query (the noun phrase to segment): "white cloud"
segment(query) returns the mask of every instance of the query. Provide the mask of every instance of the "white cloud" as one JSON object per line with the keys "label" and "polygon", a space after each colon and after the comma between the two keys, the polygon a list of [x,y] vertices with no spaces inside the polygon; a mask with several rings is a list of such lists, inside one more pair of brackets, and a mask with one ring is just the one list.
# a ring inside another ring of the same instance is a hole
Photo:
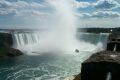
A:
{"label": "white cloud", "polygon": [[15,15],[15,14],[20,16],[21,14],[23,17],[24,13],[26,16],[26,12],[28,15],[35,15],[39,16],[37,15],[41,16],[46,15],[46,12],[42,11],[44,10],[44,8],[48,7],[46,5],[35,2],[29,2],[29,3],[25,1],[19,1],[19,0],[16,2],[10,2],[5,0],[1,0],[0,3],[0,15],[6,15],[11,14]]}
{"label": "white cloud", "polygon": [[92,5],[90,4],[92,3],[86,2],[82,2],[74,1],[74,6],[77,8],[85,8]]}
{"label": "white cloud", "polygon": [[18,1],[16,2],[12,2],[12,7],[17,8],[32,8],[30,9],[34,8],[32,9],[38,9],[46,7],[45,5],[35,2],[30,2],[30,3],[23,1]]}
{"label": "white cloud", "polygon": [[5,9],[7,10],[1,9],[0,11],[0,15],[3,15],[12,14],[10,15],[15,14],[18,12],[14,9]]}
{"label": "white cloud", "polygon": [[4,0],[1,0],[0,3],[0,8],[7,8],[12,6],[13,5],[9,2]]}
{"label": "white cloud", "polygon": [[[41,3],[33,2],[28,2],[19,0],[15,2],[12,2],[4,0],[0,0],[0,15],[8,15],[8,14],[20,16],[43,16],[48,15],[48,14],[45,9],[49,7],[48,3],[47,5],[42,3],[41,5]],[[75,0],[73,0],[75,8],[81,8],[92,7],[96,7],[94,8],[104,10],[108,9],[107,10],[119,7],[120,4],[117,1],[113,0],[98,0],[98,1],[94,3],[86,2],[81,1],[79,2]],[[77,13],[77,15],[84,18],[114,18],[119,17],[120,14],[118,12],[108,11],[97,11],[99,12],[94,12],[90,14],[91,13],[82,13],[78,15]]]}
{"label": "white cloud", "polygon": [[78,14],[76,15],[82,18],[119,18],[120,17],[120,13],[111,11],[99,11],[98,12],[88,13],[84,13]]}
{"label": "white cloud", "polygon": [[118,1],[112,0],[99,0],[96,2],[90,2],[78,1],[74,1],[76,9],[77,8],[82,8],[91,7],[92,8],[93,7],[97,9],[106,10],[108,10],[120,7],[120,5]]}
{"label": "white cloud", "polygon": [[97,2],[93,4],[94,7],[98,9],[112,9],[120,7],[120,5],[117,1],[113,0],[98,0]]}
{"label": "white cloud", "polygon": [[79,14],[74,14],[77,16],[81,18],[91,18],[93,16],[89,13],[81,13]]}
{"label": "white cloud", "polygon": [[103,18],[116,18],[120,17],[120,13],[111,11],[100,11],[98,12],[94,12],[92,15],[92,17]]}
{"label": "white cloud", "polygon": [[18,17],[19,16],[31,17],[35,17],[36,15],[36,17],[41,16],[43,17],[48,15],[50,14],[38,11],[33,10],[29,11],[24,11],[18,12],[16,13]]}

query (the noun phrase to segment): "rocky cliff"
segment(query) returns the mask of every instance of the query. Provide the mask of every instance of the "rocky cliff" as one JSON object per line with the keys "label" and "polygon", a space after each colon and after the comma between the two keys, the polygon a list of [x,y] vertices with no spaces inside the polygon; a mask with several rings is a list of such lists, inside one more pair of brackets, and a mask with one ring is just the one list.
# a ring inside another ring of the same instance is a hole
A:
{"label": "rocky cliff", "polygon": [[110,73],[110,79],[108,79],[109,80],[120,80],[120,76],[119,78],[120,74],[120,54],[119,52],[107,51],[102,51],[94,54],[88,59],[82,63],[81,76],[81,80],[107,80],[107,78],[108,78],[108,74]]}
{"label": "rocky cliff", "polygon": [[10,57],[15,56],[21,55],[23,53],[17,49],[12,48],[13,43],[13,39],[12,34],[8,33],[0,33],[0,58]]}

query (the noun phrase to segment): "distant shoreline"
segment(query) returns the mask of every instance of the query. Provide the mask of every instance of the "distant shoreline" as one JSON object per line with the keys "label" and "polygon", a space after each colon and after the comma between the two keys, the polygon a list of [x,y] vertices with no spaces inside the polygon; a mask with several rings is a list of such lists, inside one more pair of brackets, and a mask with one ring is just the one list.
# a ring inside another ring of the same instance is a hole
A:
{"label": "distant shoreline", "polygon": [[119,30],[120,32],[120,27],[116,28],[78,28],[77,30],[78,32],[82,32],[95,33],[120,33]]}
{"label": "distant shoreline", "polygon": [[[119,30],[120,32],[120,27],[112,28],[99,28],[95,27],[97,28],[92,27],[90,28],[77,28],[77,32],[82,32],[95,33],[120,33]],[[11,32],[18,31],[22,32],[27,31],[31,31],[29,32],[33,31],[37,31],[48,30],[46,29],[29,29],[25,28],[27,29],[0,29],[0,31],[6,31]]]}

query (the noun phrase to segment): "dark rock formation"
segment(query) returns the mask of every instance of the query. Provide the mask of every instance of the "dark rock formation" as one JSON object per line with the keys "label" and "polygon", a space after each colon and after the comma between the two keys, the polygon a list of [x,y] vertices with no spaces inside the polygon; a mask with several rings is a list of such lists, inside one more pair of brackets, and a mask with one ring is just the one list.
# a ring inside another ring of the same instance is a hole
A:
{"label": "dark rock formation", "polygon": [[110,74],[111,78],[110,80],[120,80],[120,76],[119,78],[120,74],[120,54],[119,52],[107,51],[102,51],[94,54],[88,59],[82,63],[81,76],[81,80],[107,80],[108,74],[109,72],[111,75]]}
{"label": "dark rock formation", "polygon": [[112,42],[107,44],[108,45],[107,48],[108,51],[115,51],[120,52],[120,43],[116,42]]}
{"label": "dark rock formation", "polygon": [[107,48],[108,51],[115,51],[120,52],[120,34],[110,34],[108,39]]}
{"label": "dark rock formation", "polygon": [[17,49],[12,48],[13,42],[12,34],[6,33],[0,33],[0,57],[4,57],[2,58],[6,57],[17,56],[22,54],[22,52]]}
{"label": "dark rock formation", "polygon": [[7,33],[0,33],[0,48],[5,47],[7,45],[8,46],[12,46],[13,44],[13,39],[11,34]]}
{"label": "dark rock formation", "polygon": [[120,34],[116,33],[112,34],[110,34],[108,40],[107,44],[107,48],[106,51],[102,51],[94,54],[88,59],[82,63],[81,75],[77,75],[75,79],[77,80],[77,79],[79,76],[81,80],[120,80]]}

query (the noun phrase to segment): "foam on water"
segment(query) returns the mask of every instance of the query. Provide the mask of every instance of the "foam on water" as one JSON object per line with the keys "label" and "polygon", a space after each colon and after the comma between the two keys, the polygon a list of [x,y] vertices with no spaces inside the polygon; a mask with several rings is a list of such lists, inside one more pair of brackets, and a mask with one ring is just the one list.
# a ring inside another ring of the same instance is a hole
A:
{"label": "foam on water", "polygon": [[[46,58],[41,59],[40,56],[37,58],[38,57],[32,58],[32,62],[30,61],[31,59],[29,56],[26,56],[26,58],[23,57],[17,60],[15,64],[14,63],[11,63],[15,65],[11,66],[2,67],[0,65],[1,69],[0,67],[0,78],[2,80],[2,79],[7,80],[23,80],[21,79],[30,80],[64,80],[64,78],[71,75],[76,74],[80,72],[80,65],[75,63],[80,63],[81,61],[79,59],[79,58],[84,56],[76,55],[75,54],[73,59],[72,57],[74,56],[71,55],[65,54],[67,55],[56,56],[56,59],[54,60],[55,57],[49,60],[44,59]],[[42,62],[39,62],[39,59],[41,61],[42,59]],[[49,62],[44,62],[45,60]],[[73,63],[70,62],[73,61]],[[3,75],[5,76],[1,77]],[[50,55],[49,53],[49,55],[48,58]],[[68,57],[69,57],[71,58],[67,58]],[[38,60],[38,63],[35,62],[37,62]],[[33,64],[35,63],[36,65]],[[84,54],[86,54],[85,52]],[[44,55],[43,57],[45,57]],[[82,58],[81,59],[82,61]]]}

